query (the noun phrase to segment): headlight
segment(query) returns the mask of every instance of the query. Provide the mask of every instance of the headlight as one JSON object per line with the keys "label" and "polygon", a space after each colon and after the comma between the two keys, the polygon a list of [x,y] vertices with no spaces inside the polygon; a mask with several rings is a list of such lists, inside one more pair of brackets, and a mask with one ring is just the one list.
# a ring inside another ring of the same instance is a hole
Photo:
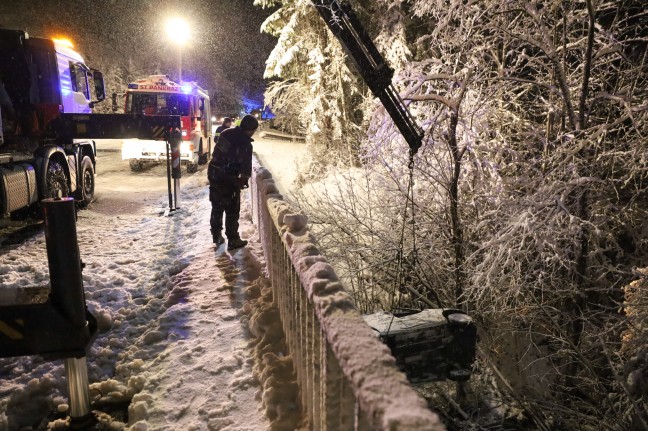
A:
{"label": "headlight", "polygon": [[194,149],[194,146],[192,142],[182,142],[180,148],[181,153],[185,154],[189,154],[193,153]]}
{"label": "headlight", "polygon": [[141,153],[139,142],[132,140],[123,140],[122,143],[122,160],[128,160],[133,158],[137,158]]}

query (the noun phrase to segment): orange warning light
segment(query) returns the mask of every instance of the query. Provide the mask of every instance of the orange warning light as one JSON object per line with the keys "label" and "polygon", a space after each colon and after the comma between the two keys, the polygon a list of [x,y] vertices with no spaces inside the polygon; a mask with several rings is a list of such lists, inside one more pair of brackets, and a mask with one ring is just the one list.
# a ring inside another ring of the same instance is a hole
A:
{"label": "orange warning light", "polygon": [[74,46],[72,42],[69,39],[65,38],[53,38],[51,39],[55,42],[53,43],[59,44],[65,46],[69,48],[74,48]]}

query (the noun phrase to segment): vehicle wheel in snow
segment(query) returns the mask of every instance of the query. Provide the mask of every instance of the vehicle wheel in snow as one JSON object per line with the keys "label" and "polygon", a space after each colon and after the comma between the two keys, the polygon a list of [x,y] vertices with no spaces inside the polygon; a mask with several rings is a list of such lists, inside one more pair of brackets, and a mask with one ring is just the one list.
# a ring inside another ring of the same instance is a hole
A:
{"label": "vehicle wheel in snow", "polygon": [[208,157],[209,153],[207,151],[203,152],[204,151],[202,141],[201,139],[199,149],[199,156],[198,163],[199,165],[203,165],[207,163],[208,161]]}
{"label": "vehicle wheel in snow", "polygon": [[81,165],[81,182],[78,193],[78,198],[82,207],[85,207],[90,204],[94,196],[95,180],[94,167],[90,157],[84,155]]}
{"label": "vehicle wheel in snow", "polygon": [[187,173],[193,173],[197,172],[198,168],[198,165],[193,163],[189,163],[188,165],[187,163]]}
{"label": "vehicle wheel in snow", "polygon": [[131,171],[135,172],[139,172],[142,171],[143,167],[143,163],[141,161],[135,160],[129,160],[129,164]]}
{"label": "vehicle wheel in snow", "polygon": [[48,165],[46,176],[46,189],[43,196],[45,198],[67,197],[69,194],[67,176],[63,167],[58,161],[50,159]]}
{"label": "vehicle wheel in snow", "polygon": [[199,161],[197,162],[201,165],[203,165],[207,163],[208,159],[208,153],[204,153],[199,156]]}

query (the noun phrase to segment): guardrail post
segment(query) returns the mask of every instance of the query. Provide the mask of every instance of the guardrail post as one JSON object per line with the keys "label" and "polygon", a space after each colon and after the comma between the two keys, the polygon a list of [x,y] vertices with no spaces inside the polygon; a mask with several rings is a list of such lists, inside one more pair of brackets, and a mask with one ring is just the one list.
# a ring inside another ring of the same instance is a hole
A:
{"label": "guardrail post", "polygon": [[172,131],[170,141],[172,157],[172,177],[174,180],[174,196],[175,204],[174,208],[178,210],[180,203],[179,195],[181,172],[181,165],[180,150],[181,142],[182,138],[180,132],[176,131]]}
{"label": "guardrail post", "polygon": [[[43,199],[42,204],[44,214],[46,246],[51,283],[51,292],[50,296],[52,303],[70,323],[73,327],[82,328],[88,325],[82,277],[82,265],[79,251],[76,228],[76,212],[74,198]],[[65,368],[69,394],[71,428],[74,429],[86,426],[94,421],[90,408],[86,356],[75,358],[65,358]]]}
{"label": "guardrail post", "polygon": [[[170,141],[170,137],[167,137],[166,146],[166,160],[168,192],[168,202],[169,206],[168,211],[169,213],[175,210],[173,200],[171,176],[171,160]],[[168,215],[170,214],[165,214]]]}

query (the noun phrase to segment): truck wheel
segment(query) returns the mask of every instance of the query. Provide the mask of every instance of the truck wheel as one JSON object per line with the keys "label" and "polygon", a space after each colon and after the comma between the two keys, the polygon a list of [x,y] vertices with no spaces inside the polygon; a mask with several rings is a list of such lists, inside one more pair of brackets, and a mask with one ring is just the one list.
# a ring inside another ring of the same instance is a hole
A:
{"label": "truck wheel", "polygon": [[193,173],[197,172],[198,168],[198,165],[193,163],[189,163],[188,165],[187,163],[187,173]]}
{"label": "truck wheel", "polygon": [[44,198],[49,198],[66,197],[69,195],[69,191],[67,177],[64,168],[58,161],[50,159],[48,165],[46,176],[46,189],[44,194]]}
{"label": "truck wheel", "polygon": [[84,156],[81,165],[81,183],[78,198],[82,207],[85,207],[90,204],[94,196],[95,182],[94,166],[89,156]]}
{"label": "truck wheel", "polygon": [[203,165],[207,163],[209,153],[207,152],[202,152],[204,151],[203,147],[202,140],[200,141],[199,152],[199,156],[198,163],[199,165]]}
{"label": "truck wheel", "polygon": [[143,167],[143,165],[141,161],[135,160],[129,160],[129,164],[131,171],[135,172],[139,172],[142,171]]}

